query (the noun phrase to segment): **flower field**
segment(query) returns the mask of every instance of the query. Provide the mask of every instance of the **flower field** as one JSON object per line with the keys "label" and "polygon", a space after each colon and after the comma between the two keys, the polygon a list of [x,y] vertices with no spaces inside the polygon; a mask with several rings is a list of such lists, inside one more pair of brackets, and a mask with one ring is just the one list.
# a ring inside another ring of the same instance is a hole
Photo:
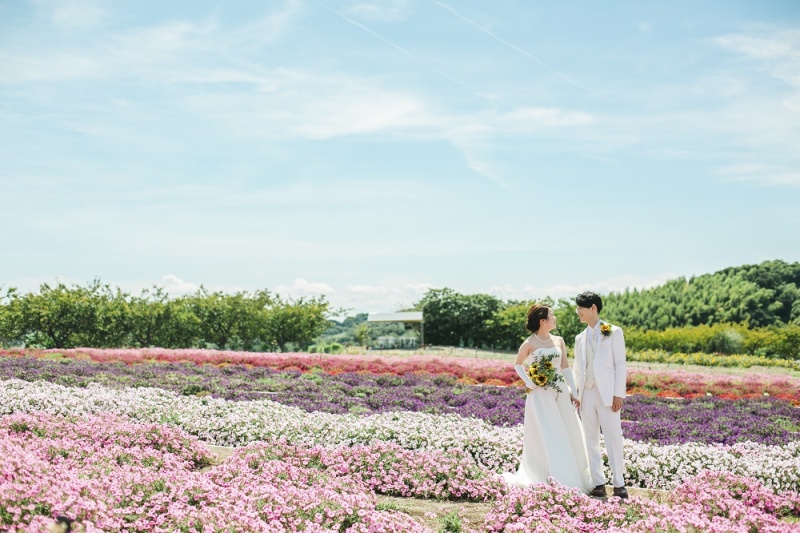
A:
{"label": "flower field", "polygon": [[[205,369],[233,367],[227,374],[248,373],[244,370],[261,368],[278,371],[295,371],[301,373],[321,373],[331,375],[354,373],[385,376],[405,376],[412,374],[448,376],[465,385],[475,384],[505,386],[522,384],[509,362],[504,360],[425,356],[391,357],[372,355],[348,355],[293,353],[262,353],[207,350],[138,349],[98,349],[83,348],[68,350],[0,350],[0,360],[5,368],[15,360],[23,360],[34,371],[38,368],[31,361],[118,363],[129,367],[156,362],[165,363],[184,363]],[[682,371],[660,371],[629,369],[628,382],[629,394],[659,394],[669,397],[723,396],[728,399],[767,394],[800,404],[800,378],[770,374],[747,373],[742,376],[691,373]],[[246,393],[251,390],[264,390],[238,381],[236,388],[227,394]],[[170,367],[149,366],[151,372],[158,373],[159,381],[170,373]],[[92,365],[86,365],[79,371],[93,374]],[[199,371],[196,378],[201,380],[206,371]],[[79,383],[82,377],[79,373],[74,379]],[[180,373],[191,374],[189,370],[179,370]],[[2,375],[10,375],[4,369]]]}
{"label": "flower field", "polygon": [[[492,507],[482,523],[451,522],[449,531],[797,531],[800,527],[800,410],[792,405],[798,380],[752,374],[744,378],[649,371],[631,374],[631,384],[649,393],[629,396],[623,414],[628,485],[650,491],[659,497],[634,496],[624,504],[615,499],[602,503],[553,484],[509,490],[497,474],[516,468],[521,450],[523,391],[517,387],[474,385],[486,382],[508,362],[485,360],[455,360],[458,371],[446,371],[451,359],[402,358],[382,360],[382,372],[370,372],[370,357],[304,356],[292,363],[292,354],[257,354],[272,364],[237,361],[235,352],[200,352],[201,359],[167,350],[173,361],[154,356],[151,351],[94,350],[60,354],[78,358],[15,352],[0,356],[0,530],[40,532],[54,514],[74,516],[85,531],[432,531],[423,521],[380,502],[380,495],[436,501],[489,502]],[[220,463],[206,445],[235,446],[233,454]],[[719,378],[736,384],[714,394]],[[658,397],[663,390],[681,393],[684,399]]]}

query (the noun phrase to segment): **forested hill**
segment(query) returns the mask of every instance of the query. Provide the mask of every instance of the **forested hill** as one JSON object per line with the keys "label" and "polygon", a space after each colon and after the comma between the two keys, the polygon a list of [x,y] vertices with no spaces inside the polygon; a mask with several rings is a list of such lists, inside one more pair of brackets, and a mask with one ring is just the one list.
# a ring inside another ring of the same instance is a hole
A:
{"label": "forested hill", "polygon": [[656,288],[613,293],[604,297],[604,317],[612,321],[645,329],[662,330],[668,328],[705,324],[711,325],[719,322],[747,323],[752,327],[761,327],[791,323],[800,324],[800,263],[788,263],[779,260],[728,268],[717,272],[687,279],[683,277],[670,281]]}

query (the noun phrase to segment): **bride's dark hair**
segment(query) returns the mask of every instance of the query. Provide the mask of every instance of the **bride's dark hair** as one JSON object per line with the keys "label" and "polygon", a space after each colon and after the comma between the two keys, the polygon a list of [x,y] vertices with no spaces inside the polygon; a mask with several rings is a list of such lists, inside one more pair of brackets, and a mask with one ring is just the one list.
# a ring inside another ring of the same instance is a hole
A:
{"label": "bride's dark hair", "polygon": [[540,320],[547,320],[551,308],[548,305],[534,304],[529,309],[527,313],[526,329],[532,333],[536,333],[540,326]]}

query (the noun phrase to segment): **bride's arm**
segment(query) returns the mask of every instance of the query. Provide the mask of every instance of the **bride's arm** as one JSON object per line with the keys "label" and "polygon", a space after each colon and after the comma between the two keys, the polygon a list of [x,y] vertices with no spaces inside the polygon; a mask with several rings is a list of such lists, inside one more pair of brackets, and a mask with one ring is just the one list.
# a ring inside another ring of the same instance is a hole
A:
{"label": "bride's arm", "polygon": [[533,351],[533,348],[529,342],[523,342],[518,351],[518,354],[514,364],[516,365],[520,364],[520,366]]}
{"label": "bride's arm", "polygon": [[528,375],[524,366],[523,363],[533,350],[526,340],[520,347],[514,366],[515,371],[525,384],[528,389],[533,389],[535,386]]}
{"label": "bride's arm", "polygon": [[561,358],[561,364],[562,374],[569,389],[571,401],[579,406],[581,402],[576,398],[577,388],[573,372],[568,363],[567,348],[563,338],[559,338],[561,346],[562,357]]}
{"label": "bride's arm", "polygon": [[558,339],[560,344],[561,358],[561,370],[569,368],[568,357],[567,355],[568,353],[567,347],[563,338],[558,336]]}

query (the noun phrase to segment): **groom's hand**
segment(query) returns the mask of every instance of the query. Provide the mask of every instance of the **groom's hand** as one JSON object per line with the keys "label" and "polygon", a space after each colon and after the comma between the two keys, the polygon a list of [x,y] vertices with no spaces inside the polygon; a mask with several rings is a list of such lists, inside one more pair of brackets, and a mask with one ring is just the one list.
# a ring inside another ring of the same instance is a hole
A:
{"label": "groom's hand", "polygon": [[618,412],[621,410],[623,403],[623,398],[615,396],[614,395],[612,402],[612,412]]}

